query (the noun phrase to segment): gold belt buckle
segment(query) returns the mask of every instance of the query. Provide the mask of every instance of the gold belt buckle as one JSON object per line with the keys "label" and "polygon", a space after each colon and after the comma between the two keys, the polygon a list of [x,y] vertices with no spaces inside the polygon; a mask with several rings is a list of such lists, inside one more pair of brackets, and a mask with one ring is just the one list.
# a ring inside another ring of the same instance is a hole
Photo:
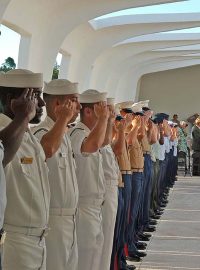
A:
{"label": "gold belt buckle", "polygon": [[0,233],[0,245],[3,245],[5,241],[6,237],[6,233],[3,229]]}

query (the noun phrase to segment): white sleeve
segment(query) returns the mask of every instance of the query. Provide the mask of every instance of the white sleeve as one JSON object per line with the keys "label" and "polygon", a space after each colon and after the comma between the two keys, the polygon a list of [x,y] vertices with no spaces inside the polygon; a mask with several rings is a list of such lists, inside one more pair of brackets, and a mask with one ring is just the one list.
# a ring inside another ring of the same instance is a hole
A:
{"label": "white sleeve", "polygon": [[72,132],[70,136],[72,146],[74,154],[77,155],[83,155],[85,154],[81,152],[81,150],[82,144],[86,137],[87,137],[84,131],[84,130],[77,129],[73,131]]}

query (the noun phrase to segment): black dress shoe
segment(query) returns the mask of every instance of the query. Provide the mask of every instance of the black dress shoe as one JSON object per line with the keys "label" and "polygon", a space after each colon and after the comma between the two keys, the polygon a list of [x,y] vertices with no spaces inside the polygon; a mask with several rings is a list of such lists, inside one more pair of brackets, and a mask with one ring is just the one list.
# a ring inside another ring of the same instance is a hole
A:
{"label": "black dress shoe", "polygon": [[[165,208],[167,204],[166,203],[162,203],[162,202],[158,205],[162,208]],[[162,212],[162,211],[161,210],[161,212]]]}
{"label": "black dress shoe", "polygon": [[139,237],[142,236],[143,238],[143,236],[151,238],[149,237],[153,236],[149,233],[144,232],[140,232],[136,235]]}
{"label": "black dress shoe", "polygon": [[150,238],[152,235],[152,234],[144,232],[141,234],[143,235]]}
{"label": "black dress shoe", "polygon": [[157,221],[152,219],[150,219],[149,222],[150,225],[157,225]]}
{"label": "black dress shoe", "polygon": [[160,210],[156,210],[155,213],[155,215],[160,215],[161,216],[162,215],[164,211]]}
{"label": "black dress shoe", "polygon": [[120,268],[120,270],[133,270],[137,268],[133,265],[127,265],[125,266]]}
{"label": "black dress shoe", "polygon": [[126,260],[130,261],[133,262],[131,261],[140,262],[141,260],[141,258],[139,256],[131,254],[133,255],[131,256],[126,256]]}
{"label": "black dress shoe", "polygon": [[140,257],[144,257],[148,254],[146,252],[136,251],[132,252],[133,253],[129,252],[129,254],[130,257],[136,256]]}
{"label": "black dress shoe", "polygon": [[146,227],[145,227],[143,231],[146,232],[154,232],[156,230],[155,226],[148,226]]}
{"label": "black dress shoe", "polygon": [[165,198],[164,197],[161,201],[161,203],[167,204],[169,201]]}
{"label": "black dress shoe", "polygon": [[133,270],[137,268],[133,265],[127,265],[127,266],[126,270]]}
{"label": "black dress shoe", "polygon": [[145,250],[147,246],[147,244],[142,242],[136,242],[135,245],[137,249],[141,250]]}
{"label": "black dress shoe", "polygon": [[150,241],[150,237],[148,237],[144,235],[139,235],[141,236],[138,236],[139,241],[146,241],[144,242],[149,241]]}
{"label": "black dress shoe", "polygon": [[161,215],[160,215],[154,214],[156,215],[154,215],[150,217],[157,220],[160,219]]}

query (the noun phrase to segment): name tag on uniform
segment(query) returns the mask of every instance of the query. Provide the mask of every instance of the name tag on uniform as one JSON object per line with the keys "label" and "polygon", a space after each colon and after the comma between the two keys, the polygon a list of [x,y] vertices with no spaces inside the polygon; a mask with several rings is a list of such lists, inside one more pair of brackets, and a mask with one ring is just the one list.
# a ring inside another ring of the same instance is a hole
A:
{"label": "name tag on uniform", "polygon": [[61,151],[60,156],[66,158],[67,157],[67,153],[62,152]]}
{"label": "name tag on uniform", "polygon": [[21,158],[21,163],[24,164],[32,164],[33,162],[33,158],[31,157],[25,157]]}

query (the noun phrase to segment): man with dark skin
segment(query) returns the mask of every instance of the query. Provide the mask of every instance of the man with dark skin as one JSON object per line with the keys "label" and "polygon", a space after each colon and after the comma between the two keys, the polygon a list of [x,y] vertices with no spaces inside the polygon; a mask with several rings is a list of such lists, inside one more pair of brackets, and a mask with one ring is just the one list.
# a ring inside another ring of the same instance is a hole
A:
{"label": "man with dark skin", "polygon": [[[6,181],[3,168],[12,160],[20,145],[23,137],[24,133],[28,127],[28,122],[34,117],[36,112],[35,103],[35,98],[32,89],[25,89],[20,97],[11,101],[11,108],[14,115],[13,121],[6,127],[0,131],[0,139],[3,143],[0,143],[0,151],[1,155],[0,162],[0,241],[2,245],[5,239],[5,233],[2,227],[3,227],[4,213],[6,205]],[[3,87],[0,86],[0,92],[3,91]],[[1,109],[3,112],[3,105]],[[0,264],[1,265],[1,259]],[[0,98],[1,100],[1,95]],[[1,119],[1,114],[0,117]]]}
{"label": "man with dark skin", "polygon": [[[35,137],[31,133],[28,127],[28,123],[36,124],[40,122],[43,112],[43,107],[45,104],[41,97],[42,91],[43,81],[41,73],[36,73],[26,70],[17,69],[6,73],[0,81],[2,86],[0,93],[3,107],[3,113],[0,118],[0,127],[3,128],[9,125],[16,117],[13,111],[13,106],[26,110],[21,105],[21,99],[26,99],[32,101],[35,108],[35,112],[27,117],[25,122],[26,124],[21,123],[25,132],[21,134],[21,143],[19,148],[11,162],[6,166],[5,171],[7,190],[7,206],[5,211],[4,224],[4,228],[7,234],[3,247],[2,258],[2,269],[11,270],[46,269],[46,249],[44,237],[48,226],[49,208],[50,196],[47,165],[45,161],[46,157],[41,146]],[[27,88],[32,88],[29,92],[23,90]],[[13,104],[13,99],[18,99],[18,101]]]}

